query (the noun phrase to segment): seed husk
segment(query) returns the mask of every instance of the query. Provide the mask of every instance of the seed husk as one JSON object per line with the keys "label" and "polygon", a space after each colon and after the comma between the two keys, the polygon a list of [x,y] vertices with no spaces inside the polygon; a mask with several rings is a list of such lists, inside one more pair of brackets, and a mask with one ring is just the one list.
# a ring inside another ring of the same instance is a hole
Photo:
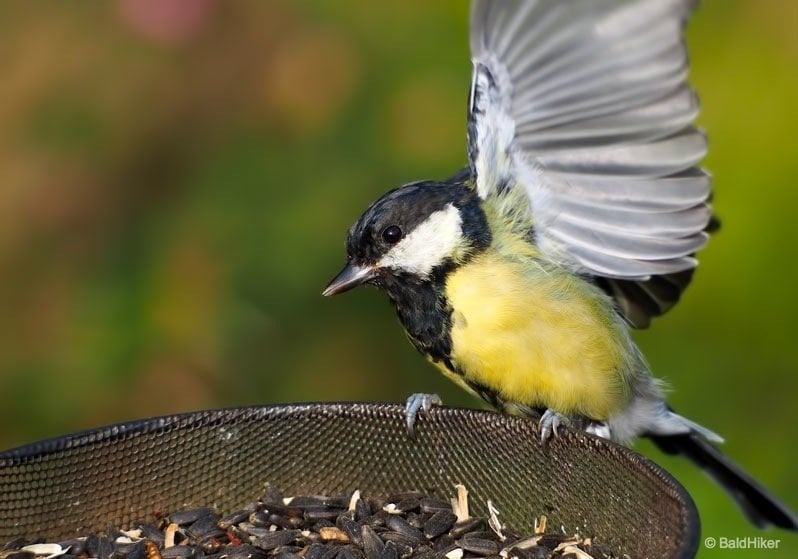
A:
{"label": "seed husk", "polygon": [[146,559],[161,559],[161,553],[159,548],[154,542],[150,540],[146,540],[145,545]]}
{"label": "seed husk", "polygon": [[322,541],[332,541],[344,543],[348,543],[350,541],[349,537],[346,532],[342,530],[336,526],[330,527],[323,527],[319,529],[320,536]]}
{"label": "seed husk", "polygon": [[[81,555],[85,553],[86,549],[86,538],[74,539],[67,540],[59,542],[61,546],[68,549],[68,554]],[[139,535],[138,541],[143,541]]]}
{"label": "seed husk", "polygon": [[167,527],[164,534],[164,548],[167,549],[173,546],[177,543],[177,533],[179,528],[178,524],[171,522]]}
{"label": "seed husk", "polygon": [[60,544],[54,543],[40,543],[23,546],[22,551],[27,551],[39,556],[51,556],[62,555],[65,550]]}

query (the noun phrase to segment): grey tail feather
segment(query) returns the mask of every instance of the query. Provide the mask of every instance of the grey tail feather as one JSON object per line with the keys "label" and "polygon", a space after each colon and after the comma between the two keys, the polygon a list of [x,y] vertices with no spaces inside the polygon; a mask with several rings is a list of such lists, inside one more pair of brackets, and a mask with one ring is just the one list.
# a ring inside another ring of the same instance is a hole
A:
{"label": "grey tail feather", "polygon": [[763,486],[724,455],[713,445],[703,439],[696,433],[678,435],[666,436],[649,435],[650,439],[665,453],[683,455],[706,472],[725,489],[741,508],[747,518],[756,526],[762,528],[772,525],[789,530],[798,531],[798,517],[767,491]]}

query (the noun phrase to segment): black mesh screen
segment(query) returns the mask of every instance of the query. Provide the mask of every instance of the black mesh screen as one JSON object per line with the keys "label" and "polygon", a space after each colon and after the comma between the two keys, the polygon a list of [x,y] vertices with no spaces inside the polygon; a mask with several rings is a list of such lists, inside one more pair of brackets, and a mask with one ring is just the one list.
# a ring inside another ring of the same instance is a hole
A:
{"label": "black mesh screen", "polygon": [[219,410],[177,415],[108,427],[39,443],[0,454],[0,544],[16,537],[64,538],[113,526],[120,527],[177,509],[209,505],[227,513],[257,499],[269,482],[288,494],[335,494],[356,489],[380,496],[407,490],[421,490],[446,498],[453,495],[456,482],[467,486],[473,511],[485,515],[487,498],[493,501],[506,525],[531,532],[535,516],[546,515],[550,526],[563,526],[567,532],[593,536],[636,557],[692,557],[697,546],[698,520],[693,503],[680,486],[658,467],[628,449],[567,429],[542,447],[535,421],[482,411],[435,408],[418,422],[415,440],[407,437],[402,406],[371,404],[309,404]]}

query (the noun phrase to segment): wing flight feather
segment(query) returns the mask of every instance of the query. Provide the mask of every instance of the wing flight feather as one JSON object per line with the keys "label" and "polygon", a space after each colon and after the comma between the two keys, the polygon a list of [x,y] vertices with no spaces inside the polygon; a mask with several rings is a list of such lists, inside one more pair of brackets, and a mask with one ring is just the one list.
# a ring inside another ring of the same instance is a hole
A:
{"label": "wing flight feather", "polygon": [[707,150],[705,136],[692,124],[699,111],[697,98],[687,83],[688,63],[682,30],[694,4],[694,0],[474,0],[471,10],[471,48],[474,67],[469,110],[469,157],[478,192],[484,199],[500,195],[510,185],[525,189],[536,242],[543,252],[579,273],[592,276],[618,301],[619,308],[635,326],[645,326],[652,317],[670,308],[689,281],[696,263],[694,254],[705,245],[711,220],[709,175],[697,167]]}

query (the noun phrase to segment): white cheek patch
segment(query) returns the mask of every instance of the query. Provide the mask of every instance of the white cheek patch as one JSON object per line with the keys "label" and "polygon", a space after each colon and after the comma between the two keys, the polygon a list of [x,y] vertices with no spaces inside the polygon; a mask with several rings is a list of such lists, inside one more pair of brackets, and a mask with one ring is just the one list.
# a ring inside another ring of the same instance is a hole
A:
{"label": "white cheek patch", "polygon": [[449,257],[454,257],[463,244],[462,229],[462,219],[458,210],[452,203],[442,210],[436,211],[420,224],[387,253],[382,258],[377,264],[378,267],[397,269],[427,278],[433,268]]}

